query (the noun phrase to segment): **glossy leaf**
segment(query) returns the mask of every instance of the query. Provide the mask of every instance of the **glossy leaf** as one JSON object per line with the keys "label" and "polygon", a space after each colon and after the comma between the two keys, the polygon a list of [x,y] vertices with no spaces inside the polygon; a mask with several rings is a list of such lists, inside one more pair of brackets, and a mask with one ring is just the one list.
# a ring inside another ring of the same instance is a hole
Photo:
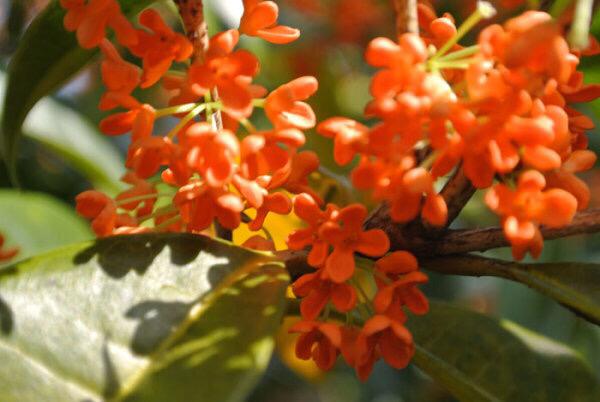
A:
{"label": "glossy leaf", "polygon": [[[76,170],[89,180],[93,187],[110,194],[115,194],[122,186],[119,180],[124,171],[122,158],[116,148],[94,127],[75,111],[50,98],[46,98],[41,100],[31,112],[24,123],[23,128],[24,135],[43,144],[66,161]],[[0,110],[3,106],[6,83],[6,75],[0,72]]]}
{"label": "glossy leaf", "polygon": [[[32,22],[19,43],[18,49],[12,56],[8,71],[9,75],[3,113],[2,124],[3,148],[4,156],[10,168],[14,168],[18,140],[21,135],[21,127],[29,112],[38,101],[58,88],[72,77],[96,54],[97,50],[84,50],[78,46],[74,33],[67,32],[63,26],[64,11],[61,7],[58,0],[54,0]],[[153,0],[120,0],[121,8],[126,15],[133,16],[145,7],[153,2]]]}
{"label": "glossy leaf", "polygon": [[456,256],[427,261],[423,261],[423,267],[440,272],[482,276],[496,276],[520,282],[554,299],[577,314],[594,323],[600,324],[600,264],[586,263],[545,263],[523,264],[474,256]]}
{"label": "glossy leaf", "polygon": [[0,232],[5,235],[10,245],[16,245],[21,249],[17,259],[23,259],[58,247],[91,239],[92,235],[89,229],[89,224],[77,216],[73,208],[54,198],[44,194],[5,189],[0,191],[0,209],[1,213],[0,226]]}
{"label": "glossy leaf", "polygon": [[483,402],[500,401],[523,402],[594,402],[600,400],[600,388],[598,380],[587,363],[574,351],[566,346],[504,320],[499,320],[454,306],[441,303],[433,303],[427,315],[409,318],[408,326],[414,336],[417,347],[414,362],[417,366],[450,391],[455,397],[464,402]]}
{"label": "glossy leaf", "polygon": [[201,236],[167,234],[113,237],[86,244],[71,246],[5,269],[0,277],[0,386],[3,402],[110,401],[239,401],[252,387],[266,367],[273,347],[272,337],[281,321],[288,277],[283,267],[275,263],[268,255],[255,253]]}

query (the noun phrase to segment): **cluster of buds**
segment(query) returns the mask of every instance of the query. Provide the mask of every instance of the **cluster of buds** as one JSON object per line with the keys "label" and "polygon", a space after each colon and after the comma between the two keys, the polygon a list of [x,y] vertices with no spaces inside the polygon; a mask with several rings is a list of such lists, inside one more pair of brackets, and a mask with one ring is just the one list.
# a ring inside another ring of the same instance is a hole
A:
{"label": "cluster of buds", "polygon": [[[293,205],[288,195],[308,191],[307,176],[318,168],[318,158],[314,153],[297,151],[305,142],[304,131],[316,125],[314,111],[304,101],[317,91],[317,81],[312,77],[300,77],[270,92],[252,82],[260,67],[258,59],[249,51],[236,49],[240,34],[260,37],[272,43],[287,43],[299,38],[299,30],[277,24],[278,8],[272,1],[247,0],[239,28],[219,33],[211,38],[205,48],[197,49],[184,35],[174,32],[152,8],[140,13],[138,29],[124,17],[116,0],[61,0],[67,11],[64,21],[65,27],[76,32],[80,45],[85,48],[100,47],[104,57],[101,70],[106,89],[98,106],[102,110],[124,109],[105,118],[99,126],[106,135],[132,134],[125,165],[129,170],[122,180],[131,187],[113,198],[92,189],[77,196],[77,212],[92,221],[92,228],[98,236],[154,231],[205,232],[218,225],[225,230],[235,229],[244,221],[252,231],[259,231],[268,213],[289,214]],[[131,95],[135,89],[151,87],[160,81],[173,95],[163,109],[139,101]],[[106,37],[108,28],[115,32],[118,43],[141,61],[142,69],[124,60],[117,49]],[[256,108],[262,108],[273,127],[259,131],[248,119]],[[155,120],[166,117],[179,119],[173,128],[165,135],[155,135]],[[173,70],[176,62],[182,68]],[[248,218],[250,209],[255,218]]]}
{"label": "cluster of buds", "polygon": [[[406,367],[414,353],[414,344],[411,334],[404,325],[407,319],[405,307],[415,314],[425,314],[428,310],[428,302],[417,286],[427,281],[427,276],[419,272],[416,258],[407,251],[399,251],[384,255],[389,251],[390,243],[386,233],[379,229],[362,230],[368,212],[362,204],[352,204],[342,209],[329,203],[323,211],[311,196],[303,194],[294,197],[294,213],[309,225],[291,234],[288,239],[288,245],[293,251],[310,247],[308,262],[316,272],[303,275],[293,283],[293,293],[301,299],[300,310],[302,319],[289,330],[301,334],[296,345],[296,355],[303,359],[313,359],[319,368],[327,371],[333,367],[340,353],[361,379],[367,379],[375,362],[381,357],[391,366],[399,369]],[[355,253],[371,257],[382,257],[373,264],[365,264],[355,258]],[[345,316],[345,324],[331,322],[332,309],[338,315]],[[368,283],[376,283],[376,292],[370,291]]]}
{"label": "cluster of buds", "polygon": [[[409,251],[391,252],[388,236],[380,229],[363,230],[367,212],[363,205],[327,206],[308,185],[308,176],[320,166],[316,153],[299,150],[305,143],[304,131],[316,126],[315,113],[305,101],[317,91],[317,80],[309,76],[297,78],[269,92],[253,82],[260,69],[259,59],[247,50],[236,49],[241,34],[255,36],[279,45],[298,39],[299,30],[277,24],[278,8],[273,1],[245,0],[239,28],[220,32],[201,45],[172,30],[155,10],[148,9],[139,14],[139,29],[124,17],[116,0],[60,0],[67,13],[63,24],[76,34],[82,48],[100,47],[104,57],[101,70],[106,89],[99,106],[101,110],[122,109],[102,120],[100,129],[109,136],[132,133],[123,180],[130,187],[113,198],[97,191],[87,191],[77,196],[77,211],[90,220],[97,236],[146,232],[227,233],[241,225],[258,232],[269,213],[285,215],[295,212],[308,226],[288,236],[290,250],[310,249],[307,262],[316,270],[297,279],[293,285],[302,318],[290,331],[300,333],[295,354],[328,371],[340,355],[366,380],[378,358],[399,369],[407,365],[414,353],[414,340],[405,326],[408,312],[426,314],[429,303],[417,286],[428,281]],[[343,117],[332,117],[317,126],[318,133],[334,139],[334,159],[342,166],[360,158],[351,175],[355,188],[370,191],[375,199],[389,204],[391,220],[403,224],[419,218],[433,226],[445,227],[449,211],[436,183],[459,168],[477,189],[487,189],[486,204],[500,216],[515,257],[538,256],[544,243],[538,226],[560,227],[570,223],[576,211],[586,208],[590,197],[588,187],[574,174],[592,167],[597,157],[587,149],[586,133],[594,124],[571,105],[600,97],[600,87],[585,84],[577,66],[581,55],[596,53],[599,48],[594,40],[584,52],[570,49],[563,36],[563,28],[545,12],[529,11],[501,25],[485,27],[474,46],[464,47],[458,43],[482,19],[493,16],[495,10],[486,2],[479,2],[476,12],[457,28],[451,15],[438,16],[426,2],[419,5],[420,33],[401,34],[396,42],[382,37],[372,41],[365,52],[368,64],[380,69],[373,78],[366,117],[377,121],[369,126]],[[131,94],[138,88],[146,89],[160,82],[172,94],[168,105],[162,108],[140,102]],[[142,68],[125,61],[114,44],[106,38],[108,28],[114,31],[118,43],[141,61]],[[258,130],[249,120],[256,108],[262,108],[271,126]],[[155,120],[166,117],[177,121],[165,135],[156,135]],[[273,249],[273,244],[257,235],[245,243],[248,248]],[[379,260],[368,263],[356,254]]]}
{"label": "cluster of buds", "polygon": [[385,38],[377,38],[370,43],[366,52],[367,63],[382,69],[374,76],[371,86],[372,100],[366,108],[366,118],[377,118],[380,122],[369,127],[350,119],[335,117],[320,123],[318,132],[335,140],[335,160],[342,165],[351,162],[357,154],[361,159],[351,175],[355,188],[372,191],[374,198],[389,203],[391,219],[400,223],[409,222],[418,216],[435,226],[444,226],[447,220],[447,207],[444,200],[435,190],[436,181],[456,169],[461,169],[477,189],[489,189],[486,201],[489,207],[501,217],[505,235],[512,245],[514,258],[521,259],[529,252],[536,258],[544,245],[538,226],[560,227],[570,223],[576,211],[587,208],[590,196],[588,187],[574,174],[592,167],[597,157],[587,147],[585,132],[593,127],[592,121],[571,106],[576,103],[592,101],[600,96],[600,86],[583,84],[583,74],[577,70],[580,55],[596,54],[600,48],[592,37],[590,47],[583,52],[570,49],[563,35],[562,27],[545,12],[528,11],[502,25],[490,25],[480,32],[477,45],[466,47],[459,46],[458,41],[481,20],[494,14],[494,10],[488,2],[479,2],[477,11],[457,29],[451,15],[436,16],[434,10],[423,4],[418,5],[421,34],[407,33],[400,36],[397,43]]}

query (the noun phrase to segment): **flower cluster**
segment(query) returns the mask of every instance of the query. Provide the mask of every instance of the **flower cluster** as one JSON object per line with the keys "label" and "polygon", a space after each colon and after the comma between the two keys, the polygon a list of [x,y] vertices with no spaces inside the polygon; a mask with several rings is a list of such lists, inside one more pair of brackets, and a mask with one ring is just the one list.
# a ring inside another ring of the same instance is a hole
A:
{"label": "flower cluster", "polygon": [[[297,151],[305,142],[303,130],[315,127],[315,114],[305,100],[317,91],[317,81],[312,77],[300,77],[270,92],[252,82],[260,67],[258,59],[250,52],[236,48],[240,33],[260,37],[272,43],[287,43],[298,38],[299,30],[277,24],[278,8],[272,1],[244,0],[245,9],[239,28],[221,32],[210,38],[207,48],[196,49],[187,37],[172,30],[155,10],[148,9],[139,14],[139,27],[135,27],[124,17],[116,0],[60,0],[67,13],[64,20],[65,28],[76,32],[80,45],[85,48],[100,47],[104,57],[100,70],[106,89],[98,107],[105,111],[121,109],[101,121],[100,128],[107,135],[132,134],[125,165],[129,170],[122,180],[130,187],[113,198],[94,190],[84,192],[77,197],[77,212],[92,221],[92,227],[97,236],[154,231],[184,231],[197,233],[209,230],[217,225],[231,231],[244,221],[252,231],[259,231],[268,213],[287,214],[293,209],[288,194],[308,191],[307,176],[317,168],[319,163],[315,153]],[[173,95],[164,109],[140,102],[131,94],[138,88],[149,88],[159,82]],[[109,29],[115,31],[117,42],[141,61],[141,68],[125,60],[106,36]],[[263,108],[272,128],[258,130],[248,120],[255,108]],[[162,136],[155,133],[155,120],[166,117],[178,119],[173,128]],[[251,209],[255,218],[248,218]]]}
{"label": "flower cluster", "polygon": [[19,253],[19,249],[15,247],[11,248],[9,248],[5,247],[5,240],[4,236],[0,233],[0,263],[7,262],[11,260]]}
{"label": "flower cluster", "polygon": [[[373,99],[366,108],[366,117],[380,120],[369,127],[349,119],[334,116],[318,125],[318,132],[335,140],[335,160],[344,166],[360,156],[358,166],[353,170],[352,181],[356,188],[371,191],[375,199],[389,202],[391,219],[400,223],[409,222],[418,216],[436,227],[446,225],[447,209],[445,201],[436,191],[436,181],[456,169],[462,169],[474,186],[480,189],[492,188],[486,199],[489,207],[501,216],[506,236],[513,246],[514,257],[521,260],[528,250],[535,256],[539,255],[543,244],[538,225],[558,227],[568,224],[577,210],[586,208],[590,197],[588,187],[574,174],[592,167],[597,157],[587,147],[585,132],[594,127],[591,120],[573,108],[573,104],[600,98],[600,86],[583,84],[583,74],[577,70],[580,54],[596,54],[599,47],[594,40],[585,52],[569,49],[560,25],[544,12],[528,11],[502,25],[490,25],[480,32],[477,45],[462,48],[458,43],[462,36],[483,18],[493,15],[494,9],[486,2],[479,2],[477,11],[457,29],[449,13],[439,18],[432,9],[422,4],[418,7],[422,34],[407,33],[400,36],[397,42],[384,38],[373,39],[365,53],[368,64],[381,69],[374,77],[370,88]],[[502,183],[493,187],[495,178]]]}
{"label": "flower cluster", "polygon": [[[299,335],[295,354],[302,359],[313,359],[324,371],[332,368],[340,354],[366,380],[378,358],[399,369],[407,365],[414,353],[413,338],[406,327],[407,313],[426,314],[429,303],[417,286],[428,281],[410,251],[390,251],[390,240],[382,229],[363,230],[368,211],[361,203],[342,207],[325,203],[309,185],[308,177],[320,167],[316,153],[300,150],[305,143],[304,132],[316,126],[316,115],[306,102],[319,88],[316,78],[304,75],[270,91],[254,83],[261,65],[253,53],[237,47],[241,35],[256,36],[276,45],[292,42],[300,36],[299,30],[278,24],[279,7],[272,1],[245,0],[239,27],[218,33],[207,39],[176,33],[153,8],[143,11],[135,25],[123,16],[117,0],[60,0],[66,11],[64,23],[84,48],[99,48],[103,55],[101,73],[106,89],[98,108],[112,113],[99,124],[106,135],[131,134],[123,182],[129,186],[114,198],[92,189],[77,196],[77,212],[88,219],[97,236],[165,231],[218,234],[224,238],[241,225],[258,232],[270,213],[285,215],[294,212],[307,226],[290,234],[286,243],[292,251],[308,250],[307,264],[315,270],[296,279],[292,290],[300,300],[301,321],[290,329]],[[592,121],[572,106],[600,97],[600,86],[586,85],[577,67],[580,56],[597,53],[600,47],[594,40],[586,51],[571,50],[564,38],[564,27],[544,12],[528,11],[500,25],[491,25],[480,31],[476,45],[464,47],[458,43],[468,31],[495,12],[488,2],[478,2],[476,11],[458,28],[450,14],[438,17],[427,1],[418,6],[420,33],[404,33],[395,40],[376,38],[366,48],[366,62],[377,69],[370,88],[372,98],[365,110],[368,125],[343,117],[332,117],[320,123],[316,131],[334,141],[334,160],[341,165],[357,162],[350,176],[355,189],[369,191],[376,200],[388,203],[392,221],[405,224],[417,219],[441,228],[448,224],[448,205],[439,191],[439,181],[460,169],[476,188],[488,190],[484,201],[500,218],[516,259],[540,255],[543,245],[540,225],[555,228],[569,224],[577,211],[586,208],[590,198],[589,189],[575,174],[591,168],[597,157],[587,147],[586,131],[594,127]],[[371,25],[383,15],[364,13],[366,1],[342,1],[334,3],[349,16],[338,20],[353,25],[358,15]],[[134,92],[160,83],[171,94],[166,106],[145,104],[134,97]],[[246,241],[245,247],[273,251],[273,242],[257,234]],[[319,1],[294,0],[294,4],[313,14],[323,12]],[[249,119],[261,108],[270,124],[258,130]],[[156,121],[163,118],[174,124],[165,134]],[[121,49],[140,62],[134,65],[122,56]],[[0,252],[0,260],[11,257],[16,251]],[[106,38],[111,30],[115,35],[118,47]],[[523,2],[504,1],[507,5],[516,6]]]}
{"label": "flower cluster", "polygon": [[[407,319],[405,307],[416,314],[425,314],[428,309],[428,301],[416,286],[427,281],[427,277],[418,270],[418,263],[413,255],[403,250],[385,255],[389,250],[389,239],[381,229],[362,230],[367,213],[365,207],[359,204],[352,204],[342,209],[330,203],[323,211],[311,196],[303,194],[294,197],[294,211],[309,227],[292,232],[288,239],[289,249],[298,250],[311,246],[307,262],[315,268],[315,272],[303,275],[293,283],[294,294],[301,299],[300,310],[303,319],[290,328],[291,332],[300,333],[296,347],[296,355],[304,360],[313,359],[319,368],[326,370],[332,369],[340,352],[349,365],[355,368],[359,377],[364,380],[369,376],[375,362],[381,357],[394,368],[404,368],[414,355],[414,344],[411,334],[404,325]],[[370,257],[382,257],[374,265],[355,262],[355,252]],[[346,323],[342,325],[329,321],[332,307],[338,315],[345,315]],[[369,283],[375,284],[376,292],[369,292]],[[363,325],[354,322],[363,321]]]}

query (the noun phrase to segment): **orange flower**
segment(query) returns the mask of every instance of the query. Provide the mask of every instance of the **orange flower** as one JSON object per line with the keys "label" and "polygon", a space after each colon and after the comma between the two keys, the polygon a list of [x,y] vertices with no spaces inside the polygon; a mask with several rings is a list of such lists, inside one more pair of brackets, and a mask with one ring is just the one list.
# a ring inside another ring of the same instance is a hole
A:
{"label": "orange flower", "polygon": [[248,228],[254,231],[261,229],[268,214],[271,212],[282,215],[288,215],[292,210],[292,203],[289,198],[284,194],[280,192],[269,194],[264,197],[264,202],[257,209],[256,217],[249,223]]}
{"label": "orange flower", "polygon": [[239,33],[235,30],[229,30],[216,35],[212,38],[204,61],[191,66],[188,72],[190,83],[195,84],[207,91],[216,88],[224,107],[224,111],[237,119],[247,118],[252,112],[253,87],[251,85],[251,80],[259,71],[258,61],[254,55],[245,50],[232,51],[239,40]]}
{"label": "orange flower", "polygon": [[133,187],[120,193],[116,198],[116,200],[120,208],[130,211],[136,211],[136,216],[142,216],[150,214],[154,210],[154,205],[157,199],[157,192],[154,186],[150,183],[140,178],[134,172],[129,172],[120,180],[126,183],[133,185]]}
{"label": "orange flower", "polygon": [[[428,310],[429,306],[428,301],[424,294],[417,287],[418,284],[426,283],[428,279],[426,275],[418,271],[418,264],[416,258],[408,252],[404,251],[399,251],[390,254],[378,260],[375,264],[375,268],[380,274],[375,277],[379,288],[379,290],[373,301],[376,312],[397,318],[405,316],[402,310],[402,306],[407,306],[409,310],[416,314],[425,314]],[[382,279],[387,277],[387,281]]]}
{"label": "orange flower", "polygon": [[304,151],[293,155],[292,158],[289,172],[285,177],[284,188],[291,193],[296,194],[305,193],[310,195],[317,203],[322,204],[323,202],[317,193],[309,186],[308,176],[317,170],[320,163],[317,154],[311,151]]}
{"label": "orange flower", "polygon": [[398,369],[406,367],[414,354],[415,348],[412,336],[403,324],[384,315],[375,315],[366,322],[356,341],[356,354],[355,367],[360,379],[364,381],[367,379],[375,362],[381,356],[391,366]]}
{"label": "orange flower", "polygon": [[344,282],[353,276],[355,268],[354,253],[356,252],[373,257],[381,256],[387,252],[390,246],[388,237],[382,229],[362,230],[362,226],[367,215],[367,209],[362,204],[353,204],[340,210],[333,219],[321,225],[318,234],[321,239],[333,246],[333,251],[327,258],[322,276],[338,284]]}
{"label": "orange flower", "polygon": [[140,14],[139,20],[140,24],[147,28],[152,32],[142,30],[138,31],[138,39],[137,44],[128,47],[133,54],[143,59],[143,74],[141,88],[147,88],[154,84],[167,72],[174,61],[185,61],[192,55],[193,49],[192,45],[184,35],[174,32],[163,20],[158,12],[152,9],[147,9]]}
{"label": "orange flower", "polygon": [[69,31],[76,31],[78,42],[84,48],[88,49],[98,46],[106,36],[106,28],[109,27],[114,30],[120,43],[126,46],[131,46],[137,43],[137,36],[134,28],[122,13],[119,4],[116,0],[69,0],[60,0],[61,6],[67,10],[64,20],[64,26]]}
{"label": "orange flower", "polygon": [[242,161],[240,165],[246,176],[251,178],[255,178],[259,176],[272,175],[290,163],[291,155],[293,151],[305,144],[304,134],[299,130],[294,128],[287,128],[285,129],[276,129],[268,131],[262,131],[249,135],[242,140],[241,147],[241,153]]}
{"label": "orange flower", "polygon": [[239,144],[235,135],[227,130],[215,131],[209,123],[204,122],[191,124],[180,137],[180,144],[187,152],[185,159],[189,167],[195,172],[199,173],[205,180],[207,185],[214,187],[221,187],[230,181],[236,169],[236,161],[240,153]]}
{"label": "orange flower", "polygon": [[105,39],[100,43],[100,47],[105,58],[102,62],[101,67],[102,78],[108,92],[104,94],[100,102],[100,109],[107,110],[117,106],[113,102],[112,98],[128,96],[140,84],[141,70],[136,66],[123,60],[111,42]]}
{"label": "orange flower", "polygon": [[5,247],[5,240],[4,236],[0,233],[0,262],[6,262],[14,258],[19,252],[19,248],[16,247],[8,248]]}
{"label": "orange flower", "polygon": [[241,223],[241,216],[244,206],[239,196],[219,188],[211,188],[201,181],[195,180],[184,186],[179,189],[173,200],[174,203],[179,209],[182,220],[185,225],[187,230],[193,232],[199,232],[205,230],[212,224],[215,219],[226,229],[235,229]]}
{"label": "orange flower", "polygon": [[323,370],[330,370],[336,362],[341,344],[341,332],[340,327],[332,323],[324,323],[312,321],[301,321],[290,327],[289,332],[301,334],[296,343],[296,356],[301,359],[306,360],[313,359],[319,368]]}
{"label": "orange flower", "polygon": [[577,208],[580,212],[588,207],[590,200],[590,190],[586,183],[574,174],[591,169],[594,165],[597,159],[596,154],[589,150],[575,150],[563,164],[560,169],[551,171],[546,174],[547,188],[552,188],[563,189],[575,197],[577,201]]}
{"label": "orange flower", "polygon": [[301,276],[293,285],[293,292],[298,298],[303,298],[300,307],[302,317],[306,320],[313,320],[317,318],[321,312],[330,301],[337,310],[341,312],[347,312],[352,310],[356,306],[357,297],[355,289],[351,286],[345,283],[335,283],[321,278],[323,272],[317,272]]}
{"label": "orange flower", "polygon": [[279,44],[285,44],[293,41],[299,38],[300,34],[299,30],[287,26],[277,25],[277,20],[279,11],[277,4],[272,1],[250,0],[243,0],[244,12],[241,18],[239,31],[247,35],[259,37],[272,43]]}
{"label": "orange flower", "polygon": [[116,226],[117,220],[117,207],[114,201],[109,197],[98,191],[90,190],[79,194],[76,198],[76,211],[85,218],[92,220],[92,229],[98,237],[103,237],[111,235]]}
{"label": "orange flower", "polygon": [[[141,104],[131,97],[127,96],[116,99],[120,105],[130,109],[129,111],[116,113],[105,118],[100,123],[100,129],[104,134],[111,135],[121,135],[132,131],[132,141],[136,141],[144,138],[151,137],[156,116],[156,112],[154,108],[147,104]],[[121,103],[123,101],[126,103]]]}
{"label": "orange flower", "polygon": [[167,164],[173,151],[173,145],[170,139],[165,137],[155,137],[151,136],[138,139],[129,147],[126,162],[126,167],[134,171],[138,177],[145,179],[154,175],[159,171],[160,167]]}
{"label": "orange flower", "polygon": [[334,160],[340,165],[345,165],[351,162],[357,152],[363,151],[368,142],[368,134],[369,128],[353,120],[339,117],[335,117],[326,120],[318,125],[317,130],[323,136],[335,139],[334,146]]}
{"label": "orange flower", "polygon": [[306,194],[301,194],[293,198],[294,212],[299,218],[308,223],[309,227],[304,229],[300,229],[293,232],[288,236],[287,243],[288,247],[293,250],[300,250],[310,245],[313,245],[308,257],[308,263],[314,267],[320,267],[325,261],[329,252],[329,244],[319,236],[319,230],[322,225],[333,217],[337,213],[338,209],[335,205],[329,204],[325,211],[321,211],[318,205],[310,195]]}
{"label": "orange flower", "polygon": [[577,199],[572,195],[564,190],[555,188],[543,191],[546,186],[545,176],[536,171],[530,170],[521,174],[518,180],[517,188],[513,190],[503,184],[498,184],[488,191],[485,200],[488,207],[501,216],[505,235],[512,245],[513,257],[518,260],[523,259],[528,250],[535,259],[540,256],[543,246],[543,241],[539,228],[540,224],[555,228],[567,225],[572,219],[577,209]]}
{"label": "orange flower", "polygon": [[318,87],[318,82],[314,77],[306,76],[293,80],[288,83],[281,86],[270,93],[267,98],[265,104],[265,111],[269,119],[274,125],[276,129],[294,127],[300,129],[309,129],[315,126],[316,118],[312,109],[309,105],[302,101],[307,99],[317,91]]}

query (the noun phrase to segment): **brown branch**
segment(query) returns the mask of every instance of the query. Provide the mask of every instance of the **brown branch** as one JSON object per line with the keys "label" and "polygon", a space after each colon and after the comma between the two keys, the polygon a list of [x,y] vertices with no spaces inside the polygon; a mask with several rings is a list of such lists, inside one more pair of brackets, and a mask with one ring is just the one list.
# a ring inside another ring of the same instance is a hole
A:
{"label": "brown branch", "polygon": [[[425,255],[438,256],[490,250],[491,249],[509,246],[509,242],[505,237],[502,229],[498,227],[491,228],[458,230],[448,232],[440,238],[434,240],[422,239],[402,239],[397,242],[392,238],[392,249],[407,249],[418,255]],[[600,207],[578,213],[573,220],[571,224],[561,228],[552,228],[542,227],[541,232],[545,240],[549,240],[583,234],[588,234],[600,232]]]}
{"label": "brown branch", "polygon": [[417,0],[392,0],[396,13],[396,28],[398,36],[408,32],[413,33],[418,33],[419,31],[417,11]]}
{"label": "brown branch", "polygon": [[[429,239],[416,236],[408,236],[400,230],[398,225],[380,227],[390,235],[391,250],[408,250],[426,261],[439,257],[485,251],[510,245],[501,228],[497,227],[479,229],[451,230],[444,233],[439,239]],[[570,225],[560,228],[553,228],[541,227],[541,232],[545,240],[549,240],[584,234],[600,233],[600,208],[595,208],[577,214]],[[306,262],[306,251],[295,252],[287,251],[277,255],[284,260],[293,278],[297,278],[303,274],[314,271]],[[445,267],[441,263],[435,271],[458,275],[468,275],[475,274],[474,266],[457,267],[457,265]],[[512,279],[506,276],[511,274],[498,271],[494,275]],[[391,221],[380,222],[374,220],[370,222],[375,228],[377,224],[386,224]]]}
{"label": "brown branch", "polygon": [[194,50],[194,62],[202,62],[209,45],[209,38],[207,25],[204,18],[204,13],[203,0],[174,0],[179,10],[184,26],[186,34],[193,46]]}
{"label": "brown branch", "polygon": [[[203,63],[209,46],[209,40],[208,27],[204,17],[204,7],[203,0],[174,0],[177,6],[184,25],[185,32],[193,47],[193,63]],[[232,240],[232,234],[231,230],[225,229],[217,222],[215,222],[216,235],[226,240]],[[223,129],[223,124],[220,110],[216,110],[212,115],[214,122],[215,128],[219,131]],[[213,101],[217,101],[219,97],[217,89],[215,87],[211,92],[211,97]],[[207,113],[207,122],[211,116]]]}

